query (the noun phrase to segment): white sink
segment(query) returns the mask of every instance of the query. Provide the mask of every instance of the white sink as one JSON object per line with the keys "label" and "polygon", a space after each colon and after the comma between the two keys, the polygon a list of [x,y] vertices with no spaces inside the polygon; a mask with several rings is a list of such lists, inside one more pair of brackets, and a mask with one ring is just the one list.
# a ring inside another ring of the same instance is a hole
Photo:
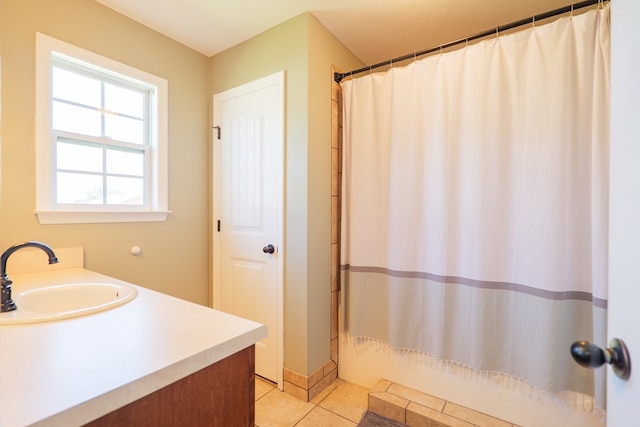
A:
{"label": "white sink", "polygon": [[82,316],[110,309],[124,304],[134,299],[138,293],[134,287],[125,284],[105,283],[76,283],[72,284],[53,285],[25,290],[17,293],[14,291],[13,299],[17,306],[17,310],[0,314],[0,324],[18,324],[44,322]]}

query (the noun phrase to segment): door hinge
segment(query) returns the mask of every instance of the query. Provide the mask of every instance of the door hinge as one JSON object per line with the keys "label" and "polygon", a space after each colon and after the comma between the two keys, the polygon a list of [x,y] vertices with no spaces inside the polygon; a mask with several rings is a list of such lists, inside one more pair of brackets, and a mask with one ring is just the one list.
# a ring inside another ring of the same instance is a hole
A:
{"label": "door hinge", "polygon": [[220,232],[221,228],[221,221],[219,220],[217,220],[217,231]]}
{"label": "door hinge", "polygon": [[216,129],[217,133],[217,139],[220,140],[221,138],[221,127],[219,126],[214,126],[213,129]]}

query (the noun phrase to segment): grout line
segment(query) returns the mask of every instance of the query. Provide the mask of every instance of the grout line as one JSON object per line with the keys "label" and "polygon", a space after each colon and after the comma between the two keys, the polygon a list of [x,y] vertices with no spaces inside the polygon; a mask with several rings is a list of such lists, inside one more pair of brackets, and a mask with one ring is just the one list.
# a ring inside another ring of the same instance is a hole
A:
{"label": "grout line", "polygon": [[332,411],[326,408],[322,407],[318,405],[314,405],[314,407],[299,420],[295,423],[293,427],[297,426],[299,424],[316,409],[319,408],[323,410],[341,418],[344,420],[348,421],[355,424],[357,427],[357,423],[354,423],[351,419],[347,418],[342,415]]}
{"label": "grout line", "polygon": [[295,426],[302,422],[316,407],[315,405],[314,407],[302,416],[302,418],[301,418],[292,425]]}
{"label": "grout line", "polygon": [[[275,390],[277,390],[277,387],[273,386],[272,387],[269,391],[268,391],[264,393],[260,396],[256,398],[254,402],[257,402],[262,399],[269,394]],[[255,390],[254,393],[255,395]],[[257,379],[256,381],[258,381]]]}
{"label": "grout line", "polygon": [[[316,409],[320,407],[320,410],[325,411],[333,416],[337,416],[342,419],[351,423],[353,423],[354,427],[357,427],[357,423],[341,414],[320,405],[339,388],[339,384],[332,383],[327,387],[331,387],[331,390],[320,400],[315,403],[310,401],[305,402],[312,405],[312,408],[307,412],[298,420],[293,423],[291,427],[297,426]],[[266,396],[273,392],[284,393],[273,386],[270,390],[255,400],[257,402]],[[256,422],[255,427],[261,427]],[[364,409],[363,414],[368,410]],[[288,395],[290,396],[295,398],[295,396]],[[256,381],[260,381],[257,378]]]}

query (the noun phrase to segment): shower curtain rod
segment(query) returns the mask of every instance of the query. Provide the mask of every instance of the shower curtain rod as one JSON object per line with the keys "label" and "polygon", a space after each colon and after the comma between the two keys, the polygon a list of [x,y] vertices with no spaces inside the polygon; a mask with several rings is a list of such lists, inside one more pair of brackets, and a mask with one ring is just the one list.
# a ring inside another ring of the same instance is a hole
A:
{"label": "shower curtain rod", "polygon": [[393,65],[394,62],[399,62],[438,51],[447,48],[488,36],[512,29],[517,27],[526,25],[558,15],[573,11],[582,8],[612,0],[587,0],[567,6],[543,13],[488,30],[476,34],[471,36],[421,51],[408,54],[379,63],[343,73],[335,72],[334,79],[338,84],[346,77],[388,65]]}

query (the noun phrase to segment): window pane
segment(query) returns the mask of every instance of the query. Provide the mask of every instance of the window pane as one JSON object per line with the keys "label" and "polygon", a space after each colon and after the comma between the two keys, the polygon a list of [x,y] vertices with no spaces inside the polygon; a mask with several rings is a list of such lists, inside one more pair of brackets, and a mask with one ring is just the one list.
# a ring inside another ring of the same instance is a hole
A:
{"label": "window pane", "polygon": [[107,204],[140,205],[144,204],[144,182],[142,178],[107,177],[107,186],[108,190],[107,195]]}
{"label": "window pane", "polygon": [[101,106],[101,82],[92,78],[68,71],[57,67],[53,67],[53,97],[97,108]]}
{"label": "window pane", "polygon": [[101,173],[103,170],[103,148],[76,143],[59,141],[57,145],[57,169],[73,170],[77,171],[96,172]]}
{"label": "window pane", "polygon": [[42,117],[43,137],[37,139],[37,149],[47,156],[43,170],[48,176],[38,178],[37,210],[47,213],[51,211],[126,213],[167,208],[167,173],[165,163],[159,164],[158,158],[164,159],[166,148],[166,124],[157,120],[166,114],[167,80],[139,70],[130,71],[131,67],[83,51],[45,37],[38,36],[37,66],[43,72],[38,75],[39,88],[48,88],[37,93],[37,117]]}
{"label": "window pane", "polygon": [[91,109],[75,106],[60,102],[53,101],[53,129],[62,130],[76,133],[94,136],[101,136],[101,115],[99,111]]}
{"label": "window pane", "polygon": [[131,175],[133,176],[144,177],[144,151],[138,151],[122,150],[108,149],[106,161],[107,169],[107,173],[112,174]]}
{"label": "window pane", "polygon": [[103,204],[103,198],[102,177],[94,175],[57,172],[57,193],[56,197],[57,203],[80,204]]}
{"label": "window pane", "polygon": [[105,84],[105,108],[110,111],[112,111],[141,119],[144,117],[144,97],[143,93],[106,83]]}
{"label": "window pane", "polygon": [[111,137],[113,139],[138,144],[143,144],[144,142],[143,122],[140,120],[128,118],[111,114],[105,114],[105,136]]}

